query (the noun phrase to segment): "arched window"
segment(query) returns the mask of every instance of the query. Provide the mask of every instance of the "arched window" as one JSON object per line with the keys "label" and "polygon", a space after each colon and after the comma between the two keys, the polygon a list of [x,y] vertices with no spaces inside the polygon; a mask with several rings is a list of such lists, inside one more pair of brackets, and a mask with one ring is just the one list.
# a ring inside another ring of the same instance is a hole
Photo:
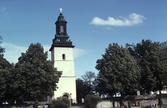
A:
{"label": "arched window", "polygon": [[62,59],[65,60],[66,59],[65,54],[62,54]]}

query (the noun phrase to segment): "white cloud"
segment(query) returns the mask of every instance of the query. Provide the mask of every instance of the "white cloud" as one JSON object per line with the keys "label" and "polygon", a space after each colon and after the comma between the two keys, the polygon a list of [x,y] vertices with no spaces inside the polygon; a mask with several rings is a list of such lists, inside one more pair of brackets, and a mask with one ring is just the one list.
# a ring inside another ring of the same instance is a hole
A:
{"label": "white cloud", "polygon": [[75,74],[76,78],[81,78],[81,76],[85,74],[86,71],[84,70],[75,70]]}
{"label": "white cloud", "polygon": [[5,7],[0,7],[0,16],[7,17],[8,17],[6,11],[7,8]]}
{"label": "white cloud", "polygon": [[2,12],[6,10],[6,7],[0,7],[0,11]]}
{"label": "white cloud", "polygon": [[84,49],[74,48],[74,58],[77,58],[89,52],[90,51],[82,50]]}
{"label": "white cloud", "polygon": [[[16,45],[17,44],[7,43],[4,42],[0,45],[4,48],[5,48],[4,58],[6,58],[9,62],[13,63],[17,63],[18,62],[18,58],[20,57],[22,52],[25,53],[29,46],[28,47]],[[88,51],[77,48],[74,48],[74,58],[78,58],[78,57],[82,56],[88,52]],[[50,45],[41,45],[43,46],[45,51],[48,51],[48,59],[51,59],[51,52],[48,50],[50,49]]]}
{"label": "white cloud", "polygon": [[5,47],[5,51],[4,56],[8,61],[12,63],[16,63],[17,62],[19,57],[21,56],[21,52],[25,52],[27,49],[27,47],[20,46],[10,43],[6,43],[4,42],[1,44],[4,49]]}
{"label": "white cloud", "polygon": [[143,16],[139,14],[133,13],[131,14],[130,14],[128,18],[120,17],[118,19],[116,18],[110,17],[109,16],[107,20],[101,19],[103,18],[95,17],[94,17],[92,21],[89,23],[95,25],[111,26],[131,26],[143,23],[143,22],[146,18]]}

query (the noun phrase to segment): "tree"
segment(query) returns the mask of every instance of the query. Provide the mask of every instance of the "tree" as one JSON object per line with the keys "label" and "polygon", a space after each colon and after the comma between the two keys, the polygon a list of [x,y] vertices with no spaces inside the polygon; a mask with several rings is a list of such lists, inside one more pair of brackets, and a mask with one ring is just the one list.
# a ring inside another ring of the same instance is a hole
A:
{"label": "tree", "polygon": [[96,107],[98,103],[101,99],[99,96],[95,95],[87,95],[85,99],[85,107],[88,108],[96,108]]}
{"label": "tree", "polygon": [[12,63],[11,65],[8,61],[6,62],[8,65],[8,72],[6,72],[7,76],[5,78],[7,82],[6,81],[6,86],[5,93],[3,99],[3,101],[7,101],[9,105],[10,104],[12,104],[16,101],[14,100],[19,100],[17,98],[19,97],[15,97],[14,93],[15,95],[15,90],[13,88],[15,80],[13,79],[15,79],[14,76],[14,70],[15,66],[14,68],[15,65]]}
{"label": "tree", "polygon": [[81,79],[79,77],[76,81],[76,85],[77,97],[77,101],[78,103],[82,103],[82,98],[85,99],[85,96],[89,94],[90,94],[90,90],[91,90],[90,86]]}
{"label": "tree", "polygon": [[[1,104],[2,102],[7,100],[8,98],[7,99],[7,94],[9,94],[11,90],[11,86],[13,85],[11,85],[12,73],[12,66],[4,57],[3,59],[3,54],[5,50],[4,49],[4,48],[0,46],[0,100]],[[0,35],[0,39],[1,41],[2,39],[2,38]],[[0,45],[2,43],[0,40]]]}
{"label": "tree", "polygon": [[131,55],[129,51],[116,43],[112,43],[114,44],[109,44],[108,48],[106,48],[105,52],[102,56],[102,58],[97,60],[97,62],[96,69],[100,71],[99,72],[97,79],[99,83],[99,87],[101,92],[107,93],[111,96],[115,95],[117,93],[121,93],[121,97],[122,96],[135,92],[138,87],[138,85],[140,77],[140,73],[139,68],[136,61]]}
{"label": "tree", "polygon": [[5,51],[3,47],[1,47],[1,45],[2,41],[1,43],[2,37],[0,35],[0,54],[1,56],[3,52],[4,54],[4,50]]}
{"label": "tree", "polygon": [[0,97],[1,99],[4,98],[6,91],[10,83],[11,71],[11,66],[9,62],[5,59],[4,60],[3,56],[0,56]]}
{"label": "tree", "polygon": [[16,95],[22,98],[19,99],[25,98],[24,99],[28,96],[36,101],[40,100],[47,96],[52,96],[54,91],[56,90],[58,81],[59,81],[59,77],[61,76],[61,72],[56,70],[53,66],[53,62],[52,62],[49,60],[47,60],[47,52],[44,53],[44,50],[40,43],[36,43],[38,44],[31,44],[26,52],[27,53],[22,53],[18,60],[18,63],[16,63],[15,68],[15,80],[14,84],[15,94]]}
{"label": "tree", "polygon": [[161,55],[160,54],[161,59],[160,57],[162,70],[164,74],[163,75],[163,83],[165,87],[167,84],[167,79],[166,81],[167,77],[167,55],[166,57],[167,53],[167,45],[160,47]]}
{"label": "tree", "polygon": [[141,71],[141,81],[140,79],[141,89],[139,90],[148,92],[151,91],[153,88],[153,84],[155,84],[155,78],[154,80],[152,72],[149,69],[148,64],[149,64],[151,59],[150,58],[150,47],[152,42],[149,40],[142,40],[142,42],[141,43],[137,43],[135,46],[133,43],[133,46],[128,44],[127,43],[127,47],[131,53],[136,59],[140,67]]}
{"label": "tree", "polygon": [[[157,86],[158,88],[162,88],[162,84],[160,84],[160,79],[166,79],[166,63],[167,61],[166,56],[167,48],[166,46],[160,47],[159,43],[157,42],[153,42],[150,40],[143,40],[139,43],[138,43],[132,47],[131,48],[128,44],[128,48],[132,53],[132,54],[136,59],[140,67],[141,71],[141,80],[140,82],[143,89],[145,91],[148,93],[149,91],[153,91],[157,90]],[[159,81],[159,84],[156,83],[158,83]],[[165,82],[164,80],[163,82]]]}
{"label": "tree", "polygon": [[153,87],[155,87],[155,82],[156,84],[155,77],[154,79],[153,74],[151,70],[150,69],[151,64],[152,60],[152,57],[154,57],[150,54],[151,50],[152,42],[149,40],[142,40],[142,42],[140,43],[135,44],[137,45],[133,45],[133,47],[130,47],[130,45],[127,45],[127,47],[130,51],[133,56],[134,56],[138,63],[140,67],[141,71],[141,81],[140,79],[141,89],[139,90],[146,91],[148,94],[149,92],[149,91],[153,90]]}
{"label": "tree", "polygon": [[52,107],[55,108],[69,108],[70,104],[70,101],[66,98],[58,98],[57,100],[53,100],[52,103]]}
{"label": "tree", "polygon": [[91,72],[92,71],[88,71],[83,75],[80,77],[82,78],[84,82],[88,83],[90,86],[96,77],[95,73]]}
{"label": "tree", "polygon": [[95,73],[91,71],[87,71],[86,73],[85,71],[85,74],[81,76],[82,79],[84,83],[88,86],[89,86],[90,90],[89,89],[89,94],[93,93],[95,89],[94,80],[95,82],[96,77]]}
{"label": "tree", "polygon": [[80,78],[76,80],[76,84],[77,94],[77,101],[78,103],[82,103],[82,98],[85,99],[85,96],[89,94],[93,94],[95,89],[95,84],[94,83],[96,76],[94,72],[88,71],[86,72],[85,73],[85,74],[81,76],[81,80]]}
{"label": "tree", "polygon": [[148,93],[150,91],[159,91],[160,94],[159,103],[161,106],[161,90],[162,90],[164,85],[166,85],[167,73],[167,62],[166,55],[167,49],[166,51],[166,46],[162,47],[161,48],[159,42],[153,42],[150,40],[142,40],[141,43],[137,43],[136,46],[130,47],[128,45],[128,49],[132,52],[132,54],[136,59],[137,60],[141,70],[141,78],[140,85],[141,83],[141,88]]}
{"label": "tree", "polygon": [[[5,76],[6,71],[5,73],[5,67],[3,66],[4,62],[6,63],[5,59],[3,58],[2,54],[4,51],[4,47],[3,49],[0,45],[0,98],[2,98],[4,96],[5,90],[6,86],[5,88],[5,81],[6,83],[5,78],[6,74]],[[0,35],[0,40],[1,40],[2,40],[1,36]],[[0,41],[0,43],[0,44],[3,42]]]}

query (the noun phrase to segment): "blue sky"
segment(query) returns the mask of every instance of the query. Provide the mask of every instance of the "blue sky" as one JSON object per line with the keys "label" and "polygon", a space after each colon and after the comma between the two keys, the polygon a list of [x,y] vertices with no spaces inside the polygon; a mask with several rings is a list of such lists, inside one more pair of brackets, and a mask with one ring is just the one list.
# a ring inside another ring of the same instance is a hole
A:
{"label": "blue sky", "polygon": [[25,52],[31,43],[35,43],[40,42],[47,52],[51,45],[56,31],[54,22],[55,23],[59,14],[59,8],[63,8],[63,14],[67,22],[67,32],[71,40],[75,46],[74,50],[75,56],[75,65],[76,77],[79,78],[84,75],[86,71],[98,72],[95,68],[96,64],[96,60],[101,58],[101,54],[103,54],[109,43],[113,43],[117,42],[118,44],[123,46],[127,43],[136,43],[141,42],[142,39],[149,39],[155,41],[163,42],[167,40],[167,0],[160,0],[162,1],[154,0],[92,0],[0,0],[0,35],[2,36],[3,40],[2,46],[6,49],[4,56],[8,61],[16,63],[18,58],[21,54],[21,52]]}

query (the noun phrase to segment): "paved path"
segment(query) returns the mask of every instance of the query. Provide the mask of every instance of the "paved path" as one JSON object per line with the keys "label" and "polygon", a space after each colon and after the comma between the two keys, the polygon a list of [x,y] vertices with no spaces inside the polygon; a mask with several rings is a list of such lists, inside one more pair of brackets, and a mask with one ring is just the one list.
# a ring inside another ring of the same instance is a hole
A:
{"label": "paved path", "polygon": [[83,106],[79,105],[81,106],[71,106],[71,108],[83,108]]}
{"label": "paved path", "polygon": [[83,107],[77,106],[73,106],[70,108],[81,108]]}

